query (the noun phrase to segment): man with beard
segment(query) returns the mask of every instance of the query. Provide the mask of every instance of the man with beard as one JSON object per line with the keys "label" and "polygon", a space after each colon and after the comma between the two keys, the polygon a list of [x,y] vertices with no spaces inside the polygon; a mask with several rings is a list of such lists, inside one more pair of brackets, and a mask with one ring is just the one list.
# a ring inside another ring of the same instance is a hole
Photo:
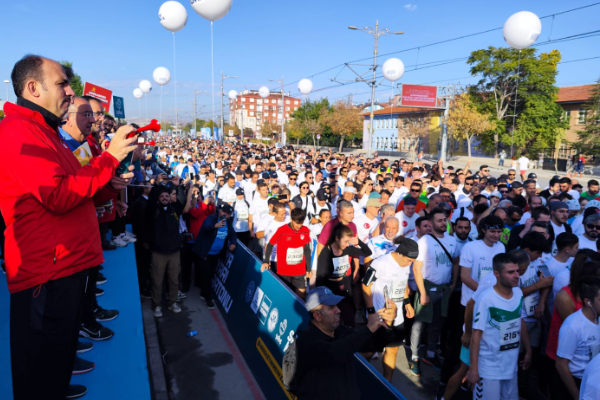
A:
{"label": "man with beard", "polygon": [[551,215],[550,222],[548,227],[549,229],[550,239],[552,242],[552,256],[556,255],[557,251],[556,242],[556,238],[559,234],[563,232],[567,232],[572,233],[571,227],[566,223],[568,218],[569,212],[567,204],[561,201],[552,201],[549,206]]}
{"label": "man with beard", "polygon": [[600,234],[600,214],[592,214],[584,220],[584,224],[585,233],[578,236],[579,240],[579,249],[590,249],[596,252],[597,248],[597,241]]}

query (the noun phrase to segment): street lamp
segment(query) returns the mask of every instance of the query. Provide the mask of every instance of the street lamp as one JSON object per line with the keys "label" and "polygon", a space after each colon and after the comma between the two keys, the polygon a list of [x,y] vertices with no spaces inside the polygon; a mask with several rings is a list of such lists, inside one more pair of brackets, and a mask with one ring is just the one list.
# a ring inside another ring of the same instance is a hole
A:
{"label": "street lamp", "polygon": [[282,87],[281,89],[282,93],[282,114],[281,133],[281,138],[282,146],[286,146],[286,139],[284,130],[285,118],[285,111],[284,90],[284,77],[282,76],[281,80],[276,80],[268,79],[268,81],[281,83]]}
{"label": "street lamp", "polygon": [[372,81],[367,83],[371,85],[371,103],[370,118],[371,122],[370,125],[369,140],[365,141],[363,138],[363,143],[369,143],[368,153],[368,157],[371,157],[371,138],[373,137],[374,129],[374,104],[375,98],[376,76],[377,64],[378,42],[380,36],[391,35],[399,35],[405,32],[391,32],[387,29],[379,29],[377,19],[375,29],[367,27],[361,29],[354,26],[349,26],[348,29],[362,31],[374,36],[374,48],[373,52],[374,56]]}
{"label": "street lamp", "polygon": [[10,81],[8,80],[4,80],[4,82],[6,85],[6,101],[9,101],[9,85]]}
{"label": "street lamp", "polygon": [[225,77],[222,70],[221,72],[221,121],[220,125],[221,133],[221,142],[223,145],[224,141],[224,134],[223,130],[224,128],[223,123],[224,125],[223,106],[223,95],[224,97],[223,88],[223,83],[225,79],[229,79],[229,78],[233,79],[237,79],[239,77],[237,76],[233,76],[225,75]]}

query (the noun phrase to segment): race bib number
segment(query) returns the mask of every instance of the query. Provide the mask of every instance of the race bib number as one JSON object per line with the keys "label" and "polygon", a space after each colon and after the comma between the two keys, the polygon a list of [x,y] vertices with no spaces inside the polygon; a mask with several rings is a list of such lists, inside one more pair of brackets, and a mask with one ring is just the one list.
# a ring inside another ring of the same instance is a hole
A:
{"label": "race bib number", "polygon": [[247,221],[249,217],[248,209],[240,209],[242,210],[237,210],[237,220],[240,221]]}
{"label": "race bib number", "polygon": [[526,315],[529,317],[533,316],[535,314],[535,310],[538,304],[540,299],[540,295],[539,292],[530,295],[524,298],[524,306],[526,311]]}
{"label": "race bib number", "polygon": [[259,210],[259,214],[261,218],[268,214],[269,211],[268,208],[266,209],[261,209]]}
{"label": "race bib number", "polygon": [[402,303],[404,298],[407,282],[406,280],[397,280],[392,283],[390,292],[390,296],[393,301],[397,303]]}
{"label": "race bib number", "polygon": [[483,269],[480,265],[479,277],[478,282],[481,282],[491,271],[492,273],[492,269],[490,268],[483,267]]}
{"label": "race bib number", "polygon": [[348,270],[350,268],[349,257],[348,255],[343,255],[345,256],[334,258],[332,259],[333,263],[334,269],[333,273],[334,277],[342,277]]}
{"label": "race bib number", "polygon": [[303,258],[303,247],[298,247],[300,248],[288,248],[287,250],[286,259],[286,263],[289,265],[297,265],[301,263]]}
{"label": "race bib number", "polygon": [[500,323],[500,351],[504,351],[514,349],[518,349],[520,341],[520,319],[516,319],[509,321]]}

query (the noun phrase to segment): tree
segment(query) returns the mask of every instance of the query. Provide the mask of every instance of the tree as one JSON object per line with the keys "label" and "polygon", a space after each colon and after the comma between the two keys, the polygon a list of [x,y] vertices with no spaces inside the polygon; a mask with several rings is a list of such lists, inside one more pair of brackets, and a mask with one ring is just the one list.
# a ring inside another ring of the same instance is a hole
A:
{"label": "tree", "polygon": [[584,130],[578,131],[578,142],[571,143],[578,153],[597,155],[600,148],[600,79],[598,82],[595,86],[592,91],[590,100],[584,105],[583,109],[586,110],[586,121]]}
{"label": "tree", "polygon": [[261,126],[261,133],[264,138],[271,138],[277,136],[281,131],[281,126],[267,121]]}
{"label": "tree", "polygon": [[456,97],[449,112],[447,123],[452,129],[454,137],[466,138],[468,146],[468,157],[471,158],[471,141],[473,137],[488,131],[495,129],[495,121],[490,121],[491,114],[478,112],[474,106],[468,93],[462,93]]}
{"label": "tree", "polygon": [[[557,65],[561,58],[560,52],[555,50],[536,56],[536,49],[529,48],[520,50],[490,47],[472,52],[467,62],[471,67],[471,75],[483,76],[477,84],[468,89],[472,100],[479,111],[491,114],[491,119],[496,122],[496,128],[488,134],[482,133],[480,143],[483,148],[493,152],[497,157],[500,143],[509,144],[517,148],[527,149],[530,154],[544,147],[554,146],[557,140],[567,126],[562,119],[562,109],[555,101],[557,97],[558,89],[555,85],[557,72]],[[514,132],[512,128],[513,114],[516,115]],[[515,95],[517,102],[515,111]]]}
{"label": "tree", "polygon": [[413,160],[416,159],[418,145],[419,143],[419,139],[424,137],[429,133],[431,122],[431,117],[428,112],[419,112],[403,116],[398,123],[398,129],[399,137],[402,136],[409,139],[409,148]]}
{"label": "tree", "polygon": [[290,127],[293,131],[292,135],[299,141],[298,137],[310,136],[312,138],[313,146],[316,146],[316,134],[323,134],[323,127],[319,122],[323,110],[330,110],[331,106],[327,98],[323,98],[317,101],[306,100],[300,107],[291,114],[293,121],[298,121]]}
{"label": "tree", "polygon": [[339,101],[329,110],[323,110],[319,121],[322,125],[327,125],[333,134],[340,136],[339,152],[343,151],[342,150],[345,137],[350,137],[358,133],[361,129],[363,125],[363,118],[360,110],[352,106],[351,102]]}
{"label": "tree", "polygon": [[80,76],[74,72],[73,67],[73,62],[63,60],[59,62],[64,68],[68,78],[69,78],[71,87],[77,97],[81,97],[83,94],[83,86],[82,81]]}

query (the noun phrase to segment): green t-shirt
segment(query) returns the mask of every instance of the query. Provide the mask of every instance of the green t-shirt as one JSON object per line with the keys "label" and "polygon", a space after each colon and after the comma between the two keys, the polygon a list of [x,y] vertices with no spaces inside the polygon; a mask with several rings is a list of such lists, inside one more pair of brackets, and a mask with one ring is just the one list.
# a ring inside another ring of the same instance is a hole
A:
{"label": "green t-shirt", "polygon": [[588,192],[583,192],[585,193],[582,193],[580,197],[581,197],[590,201],[600,196],[600,193],[598,193],[594,195],[588,194]]}

